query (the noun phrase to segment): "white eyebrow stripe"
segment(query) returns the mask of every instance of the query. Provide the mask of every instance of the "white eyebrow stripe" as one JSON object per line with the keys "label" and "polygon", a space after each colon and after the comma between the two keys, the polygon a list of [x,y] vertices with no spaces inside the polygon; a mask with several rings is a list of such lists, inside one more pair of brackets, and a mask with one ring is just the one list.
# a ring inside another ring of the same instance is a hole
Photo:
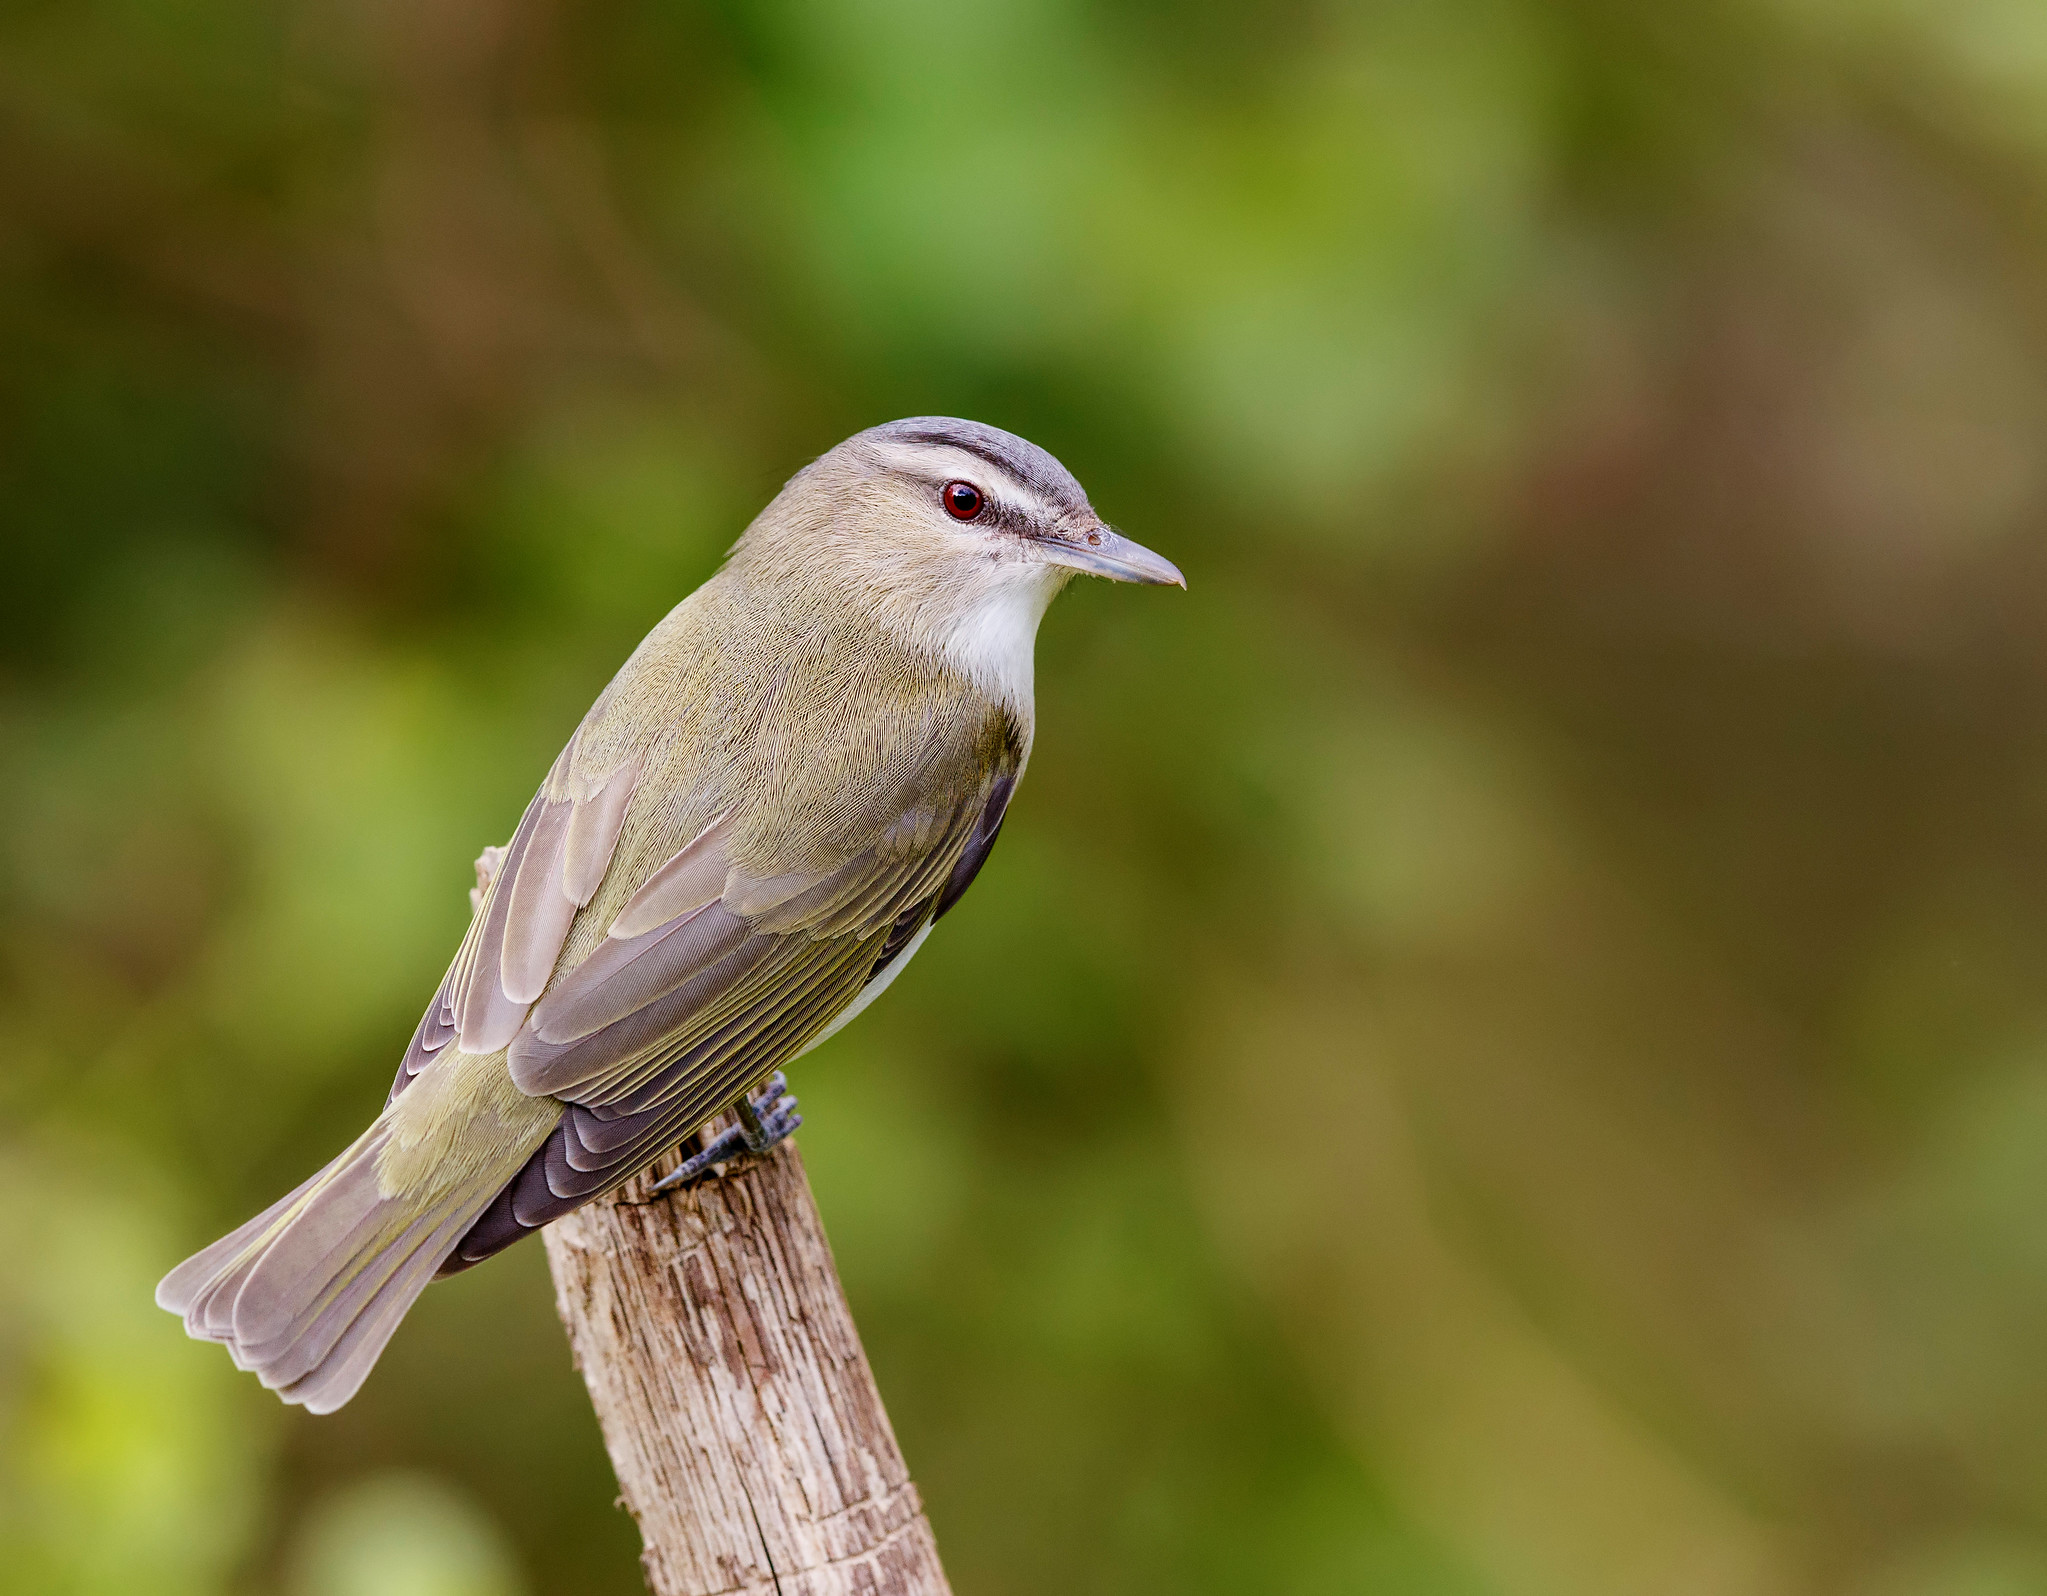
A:
{"label": "white eyebrow stripe", "polygon": [[874,456],[882,465],[910,474],[927,476],[940,481],[963,479],[1039,519],[1057,519],[1059,508],[1029,484],[1018,479],[1008,467],[956,445],[876,439],[870,446]]}

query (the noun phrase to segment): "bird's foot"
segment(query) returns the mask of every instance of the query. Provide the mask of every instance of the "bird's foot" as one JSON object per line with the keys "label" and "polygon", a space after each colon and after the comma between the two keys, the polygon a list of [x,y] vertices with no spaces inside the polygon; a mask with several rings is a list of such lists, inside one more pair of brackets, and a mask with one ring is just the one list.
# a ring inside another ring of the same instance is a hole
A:
{"label": "bird's foot", "polygon": [[803,1123],[794,1096],[788,1093],[785,1074],[777,1070],[752,1096],[742,1095],[732,1106],[739,1122],[725,1130],[675,1170],[647,1189],[649,1198],[691,1185],[715,1172],[719,1166],[749,1155],[760,1157],[792,1133]]}

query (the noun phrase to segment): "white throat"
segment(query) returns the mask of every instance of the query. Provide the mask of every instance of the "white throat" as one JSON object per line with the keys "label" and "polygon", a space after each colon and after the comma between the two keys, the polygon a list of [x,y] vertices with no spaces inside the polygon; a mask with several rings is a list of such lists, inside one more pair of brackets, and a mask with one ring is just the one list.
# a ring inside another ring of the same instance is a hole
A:
{"label": "white throat", "polygon": [[1060,567],[1048,564],[1031,567],[1028,573],[991,587],[982,597],[952,618],[937,640],[940,654],[984,692],[1015,710],[1028,725],[1034,711],[1034,647],[1037,630],[1047,608],[1072,573]]}

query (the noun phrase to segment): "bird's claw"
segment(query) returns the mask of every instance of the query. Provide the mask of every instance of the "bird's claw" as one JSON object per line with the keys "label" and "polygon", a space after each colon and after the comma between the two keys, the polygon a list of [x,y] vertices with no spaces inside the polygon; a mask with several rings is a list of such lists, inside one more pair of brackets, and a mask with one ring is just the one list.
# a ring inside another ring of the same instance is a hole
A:
{"label": "bird's claw", "polygon": [[737,1121],[676,1169],[647,1189],[649,1198],[689,1186],[718,1171],[719,1167],[743,1157],[764,1155],[803,1124],[796,1098],[787,1091],[786,1076],[778,1070],[754,1093],[742,1096],[732,1105]]}

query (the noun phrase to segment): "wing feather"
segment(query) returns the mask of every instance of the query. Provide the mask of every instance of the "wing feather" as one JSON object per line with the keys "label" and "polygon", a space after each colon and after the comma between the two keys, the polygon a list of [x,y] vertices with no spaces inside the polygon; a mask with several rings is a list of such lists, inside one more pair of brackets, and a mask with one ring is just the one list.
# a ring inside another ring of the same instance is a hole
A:
{"label": "wing feather", "polygon": [[544,791],[532,800],[506,849],[505,858],[477,913],[477,939],[456,1012],[460,1047],[471,1053],[489,1053],[505,1046],[518,1031],[528,1007],[509,998],[501,983],[502,954],[513,898],[511,887],[519,874],[546,804]]}
{"label": "wing feather", "polygon": [[[949,825],[922,851],[867,849],[811,888],[761,916],[743,916],[726,901],[687,910],[671,924],[623,941],[609,939],[544,997],[509,1049],[509,1066],[520,1089],[596,1107],[645,1092],[650,1075],[656,1077],[724,1023],[728,1012],[770,1013],[800,999],[814,976],[865,960],[862,978],[873,969],[873,957],[914,901],[934,898],[948,877],[981,805],[952,805]],[[741,901],[748,901],[746,877],[732,869]]]}
{"label": "wing feather", "polygon": [[728,849],[731,814],[728,810],[654,871],[622,907],[607,933],[613,939],[630,940],[686,916],[691,910],[719,900],[724,893],[731,864]]}
{"label": "wing feather", "polygon": [[623,765],[578,797],[568,796],[570,763],[578,745],[572,740],[504,849],[489,848],[480,859],[475,913],[458,952],[416,1031],[393,1084],[393,1099],[450,1041],[459,1040],[464,1052],[491,1052],[507,1045],[525,1022],[532,1003],[548,985],[576,914],[589,903],[609,868],[638,779],[637,764]]}
{"label": "wing feather", "polygon": [[[528,1007],[544,990],[578,907],[565,886],[564,862],[576,805],[566,799],[543,801],[516,865],[507,860],[511,877],[498,964],[500,990],[506,1014],[515,1008],[522,1023]],[[493,1037],[487,1050],[506,1044],[511,1036]]]}
{"label": "wing feather", "polygon": [[563,885],[567,895],[578,909],[587,906],[596,893],[610,865],[640,774],[637,762],[628,762],[613,771],[576,805],[564,849]]}
{"label": "wing feather", "polygon": [[[502,1037],[512,1078],[523,1092],[560,1099],[565,1109],[553,1133],[485,1210],[444,1267],[463,1268],[624,1179],[824,1031],[884,967],[962,893],[995,840],[1023,752],[1013,737],[962,785],[958,744],[946,756],[947,775],[908,773],[895,807],[853,827],[844,851],[764,870],[737,855],[739,827],[730,806],[626,892],[619,883],[592,885],[578,840],[602,826],[631,835],[630,794],[615,826],[607,815],[617,777],[608,778],[558,817],[545,809],[567,797],[554,776],[507,849],[505,866],[478,914],[471,965],[502,978],[450,988],[444,1001],[465,1046]],[[612,921],[578,963],[541,973],[540,950],[557,962],[573,916],[561,920],[557,900],[602,908]],[[504,1010],[534,996],[506,1035]],[[422,1021],[422,1047],[449,1027]]]}
{"label": "wing feather", "polygon": [[1001,829],[1018,775],[1013,769],[998,773],[963,851],[954,866],[931,917],[934,921],[944,916],[966,892],[992,851]]}

